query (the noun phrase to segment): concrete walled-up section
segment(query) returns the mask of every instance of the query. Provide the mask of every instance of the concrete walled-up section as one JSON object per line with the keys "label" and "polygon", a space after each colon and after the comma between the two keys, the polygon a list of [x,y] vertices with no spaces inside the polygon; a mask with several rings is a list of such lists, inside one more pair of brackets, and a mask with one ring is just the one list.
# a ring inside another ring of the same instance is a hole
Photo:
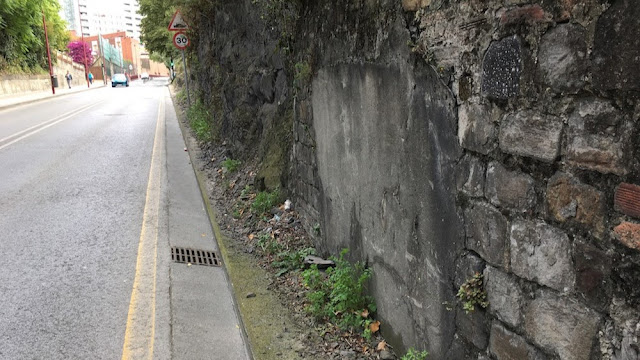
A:
{"label": "concrete walled-up section", "polygon": [[428,341],[424,346],[437,355],[444,355],[452,341],[454,333],[454,313],[441,306],[428,305],[454,301],[453,282],[455,258],[462,246],[461,220],[456,210],[454,170],[460,151],[455,135],[454,101],[448,89],[432,74],[417,75],[408,66],[338,65],[319,70],[312,87],[313,126],[315,130],[317,164],[322,196],[323,250],[334,254],[347,247],[353,259],[365,260],[373,270],[372,290],[378,305],[378,316],[408,343]]}

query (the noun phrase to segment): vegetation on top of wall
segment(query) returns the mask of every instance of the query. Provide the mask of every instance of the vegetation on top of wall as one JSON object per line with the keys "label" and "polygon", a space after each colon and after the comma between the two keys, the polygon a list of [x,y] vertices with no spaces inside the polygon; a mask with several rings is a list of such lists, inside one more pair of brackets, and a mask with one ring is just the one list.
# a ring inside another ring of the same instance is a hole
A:
{"label": "vegetation on top of wall", "polygon": [[206,142],[211,141],[212,135],[210,124],[210,113],[199,99],[187,110],[187,118],[193,131],[195,132],[196,136],[199,141]]}
{"label": "vegetation on top of wall", "polygon": [[[60,6],[57,0],[30,1],[22,0],[5,0],[0,3],[0,73],[42,72],[42,69],[48,68],[43,21],[43,12],[46,18],[47,30],[49,42],[51,49],[64,51],[69,39],[65,21],[60,18],[59,12]],[[54,55],[51,61],[56,61]]]}
{"label": "vegetation on top of wall", "polygon": [[261,13],[260,17],[271,29],[279,31],[279,42],[278,47],[283,53],[287,54],[291,52],[295,35],[295,27],[299,17],[299,11],[301,4],[300,0],[252,0],[252,4],[257,5],[261,7]]}

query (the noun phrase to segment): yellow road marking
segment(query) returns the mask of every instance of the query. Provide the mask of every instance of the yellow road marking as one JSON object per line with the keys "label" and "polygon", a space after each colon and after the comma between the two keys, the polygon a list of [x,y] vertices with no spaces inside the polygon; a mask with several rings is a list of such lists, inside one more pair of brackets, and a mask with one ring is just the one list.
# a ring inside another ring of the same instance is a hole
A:
{"label": "yellow road marking", "polygon": [[135,359],[152,359],[154,350],[156,298],[157,252],[161,178],[162,170],[164,138],[164,98],[161,98],[159,106],[148,184],[137,258],[135,275],[129,308],[122,354],[122,360]]}
{"label": "yellow road marking", "polygon": [[80,113],[87,110],[92,107],[98,105],[98,103],[93,103],[95,104],[90,104],[82,108],[71,111],[61,115],[57,117],[16,133],[2,139],[0,139],[0,143],[1,143],[16,137],[16,136],[20,136],[19,137],[5,144],[0,146],[0,150],[1,150],[9,146],[35,134],[45,129],[55,125],[63,121],[67,120]]}

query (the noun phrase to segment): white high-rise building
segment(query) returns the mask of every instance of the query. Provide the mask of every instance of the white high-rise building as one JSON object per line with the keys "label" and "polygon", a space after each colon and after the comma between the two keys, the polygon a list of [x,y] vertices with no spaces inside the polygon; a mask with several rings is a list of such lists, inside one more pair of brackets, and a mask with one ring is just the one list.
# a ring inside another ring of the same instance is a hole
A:
{"label": "white high-rise building", "polygon": [[141,16],[138,12],[139,8],[138,0],[113,0],[109,1],[101,0],[59,0],[62,8],[61,14],[69,23],[69,29],[73,29],[80,35],[89,36],[118,32],[122,31],[126,32],[126,36],[140,40],[140,28]]}

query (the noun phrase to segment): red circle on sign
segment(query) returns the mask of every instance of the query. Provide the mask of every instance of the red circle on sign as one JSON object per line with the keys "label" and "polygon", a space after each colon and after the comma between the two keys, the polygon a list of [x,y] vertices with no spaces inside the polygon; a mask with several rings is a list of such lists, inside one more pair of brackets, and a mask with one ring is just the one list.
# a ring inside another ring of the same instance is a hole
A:
{"label": "red circle on sign", "polygon": [[173,41],[174,46],[180,50],[184,50],[187,46],[189,46],[190,42],[188,38],[185,33],[179,32],[178,32],[174,34]]}

